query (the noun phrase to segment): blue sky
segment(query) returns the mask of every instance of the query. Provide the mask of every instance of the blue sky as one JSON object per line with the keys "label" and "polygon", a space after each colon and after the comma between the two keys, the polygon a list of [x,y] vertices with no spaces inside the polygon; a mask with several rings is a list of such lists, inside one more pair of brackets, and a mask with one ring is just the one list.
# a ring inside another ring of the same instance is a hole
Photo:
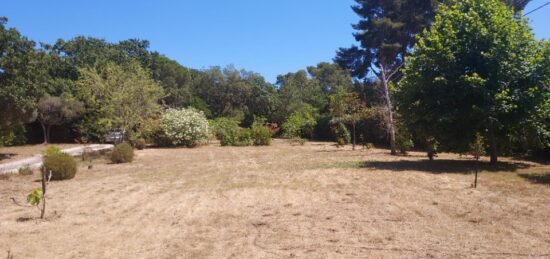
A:
{"label": "blue sky", "polygon": [[[133,0],[119,0],[115,1],[101,0],[63,1],[59,0],[39,1],[13,1],[3,1],[0,16],[7,16],[9,20],[8,27],[15,27],[24,35],[38,42],[54,43],[57,38],[69,39],[78,35],[99,37],[114,42],[130,38],[148,39],[151,43],[151,49],[160,52],[186,66],[198,69],[216,65],[224,66],[230,64],[260,73],[270,82],[274,82],[277,75],[298,70],[323,61],[331,61],[338,47],[347,47],[353,43],[351,24],[356,22],[357,18],[350,8],[354,1],[350,0],[212,0],[208,1],[190,0],[159,0],[155,1]],[[550,5],[528,16],[537,38],[550,38]],[[547,0],[533,0],[526,8],[527,12],[549,1]]]}

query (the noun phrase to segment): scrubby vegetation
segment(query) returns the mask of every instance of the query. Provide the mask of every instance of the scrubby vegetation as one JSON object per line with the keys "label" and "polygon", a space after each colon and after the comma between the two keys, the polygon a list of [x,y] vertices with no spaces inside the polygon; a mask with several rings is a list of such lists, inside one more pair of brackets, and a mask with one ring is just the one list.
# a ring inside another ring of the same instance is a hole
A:
{"label": "scrubby vegetation", "polygon": [[110,158],[111,162],[116,164],[121,163],[128,163],[133,161],[134,153],[134,151],[131,145],[127,143],[121,143],[123,144],[116,145],[113,149],[110,155]]}
{"label": "scrubby vegetation", "polygon": [[[279,75],[275,84],[269,83],[259,74],[229,66],[194,70],[149,49],[149,41],[133,39],[111,42],[92,37],[78,37],[38,45],[8,26],[8,18],[0,17],[0,119],[0,145],[16,145],[36,141],[36,135],[44,142],[55,141],[102,142],[109,131],[119,131],[140,150],[144,145],[193,147],[206,143],[214,136],[224,145],[268,145],[271,138],[263,125],[281,125],[282,132],[270,131],[278,137],[337,141],[338,145],[356,144],[356,136],[362,135],[361,142],[390,147],[392,154],[404,153],[412,148],[423,149],[434,159],[436,142],[439,150],[465,153],[477,132],[481,134],[493,162],[501,155],[547,154],[550,149],[549,104],[550,45],[548,40],[536,40],[521,12],[527,1],[479,0],[451,1],[375,0],[357,2],[353,10],[359,17],[355,35],[358,45],[339,49],[333,63],[323,62],[297,71]],[[266,118],[261,125],[255,123],[255,118]],[[211,120],[212,134],[206,120]],[[374,17],[385,22],[372,22]]]}
{"label": "scrubby vegetation", "polygon": [[259,146],[271,144],[272,130],[265,125],[265,119],[255,119],[250,128],[243,128],[239,126],[239,122],[233,118],[219,118],[210,122],[213,134],[220,142],[221,146],[247,146],[254,145]]}
{"label": "scrubby vegetation", "polygon": [[66,180],[74,178],[77,172],[77,162],[73,157],[68,154],[60,152],[54,148],[49,148],[43,158],[43,162],[42,171],[48,175],[52,174],[51,175],[51,180]]}
{"label": "scrubby vegetation", "polygon": [[136,149],[141,150],[145,149],[147,144],[144,138],[139,138],[134,141],[134,145]]}
{"label": "scrubby vegetation", "polygon": [[272,138],[272,132],[269,128],[265,126],[265,119],[256,119],[252,125],[251,130],[251,135],[253,142],[254,145],[259,146],[266,146],[271,144]]}

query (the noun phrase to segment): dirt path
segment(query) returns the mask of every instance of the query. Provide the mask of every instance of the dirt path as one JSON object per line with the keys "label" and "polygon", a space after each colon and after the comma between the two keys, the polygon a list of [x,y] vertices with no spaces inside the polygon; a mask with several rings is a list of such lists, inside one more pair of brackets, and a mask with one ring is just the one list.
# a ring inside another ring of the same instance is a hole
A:
{"label": "dirt path", "polygon": [[[21,168],[26,167],[33,169],[39,168],[42,164],[42,155],[40,154],[33,155],[35,156],[8,162],[0,164],[0,174],[4,174],[16,172]],[[62,149],[62,152],[66,153],[73,156],[77,156],[81,155],[86,148],[92,151],[96,151],[112,149],[114,145],[108,144],[92,144],[90,145]]]}
{"label": "dirt path", "polygon": [[278,140],[272,147],[223,147],[210,146],[193,149],[149,149],[137,152],[136,160],[130,164],[114,165],[99,161],[90,171],[82,167],[74,180],[51,183],[49,190],[47,220],[41,221],[34,218],[40,214],[37,210],[17,207],[8,198],[13,197],[23,200],[26,194],[38,185],[33,177],[13,177],[8,180],[0,180],[0,257],[9,250],[18,258],[279,258],[283,257],[330,258],[382,257],[387,258],[420,257],[457,258],[550,257],[550,185],[534,183],[519,175],[549,173],[549,166],[521,161],[503,160],[502,171],[481,173],[479,189],[469,188],[473,176],[458,171],[471,169],[472,163],[455,155],[441,154],[438,163],[426,167],[423,154],[413,153],[407,157],[390,157],[385,150],[354,151],[336,148],[326,143],[309,143],[304,146],[291,146]]}

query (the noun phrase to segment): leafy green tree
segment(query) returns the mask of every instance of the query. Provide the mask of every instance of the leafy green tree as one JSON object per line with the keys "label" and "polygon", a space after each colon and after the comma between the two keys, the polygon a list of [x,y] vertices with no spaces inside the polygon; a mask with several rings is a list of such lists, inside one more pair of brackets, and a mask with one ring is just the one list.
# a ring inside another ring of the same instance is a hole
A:
{"label": "leafy green tree", "polygon": [[61,125],[70,121],[74,119],[82,113],[83,109],[82,104],[71,97],[66,96],[58,97],[54,97],[47,95],[40,99],[38,106],[38,114],[37,119],[40,123],[42,127],[43,131],[44,140],[43,144],[48,144],[50,140],[51,127]]}
{"label": "leafy green tree", "polygon": [[25,123],[32,122],[36,116],[36,105],[37,101],[43,94],[46,87],[46,71],[40,55],[35,49],[35,43],[22,36],[16,29],[6,27],[8,19],[4,17],[0,17],[0,123],[0,136],[5,136],[10,134],[12,130]]}
{"label": "leafy green tree", "polygon": [[81,123],[80,127],[83,133],[90,136],[98,139],[102,139],[103,135],[109,130],[113,128],[119,128],[130,135],[136,127],[148,117],[158,111],[159,107],[159,101],[164,95],[163,89],[150,77],[149,73],[136,62],[132,62],[127,65],[121,66],[112,63],[108,63],[99,70],[94,68],[85,68],[80,70],[81,77],[77,83],[78,92],[78,96],[85,105],[87,112],[84,119]]}
{"label": "leafy green tree", "polygon": [[229,66],[223,69],[220,67],[215,67],[202,71],[198,77],[193,80],[194,81],[191,93],[196,97],[203,101],[212,113],[214,117],[229,117],[237,119],[247,126],[251,125],[255,116],[270,118],[274,109],[276,94],[274,86],[266,82],[262,76],[256,73],[244,70],[237,70],[234,66]]}
{"label": "leafy green tree", "polygon": [[358,95],[356,93],[344,91],[339,92],[329,96],[329,101],[331,114],[333,117],[333,122],[340,122],[347,123],[351,124],[352,128],[352,149],[355,150],[356,142],[356,132],[357,124],[368,116],[369,112],[365,105],[363,101],[359,99]]}
{"label": "leafy green tree", "polygon": [[443,6],[431,28],[420,37],[406,66],[399,90],[399,110],[409,127],[422,134],[435,137],[445,149],[464,152],[468,149],[467,145],[472,142],[476,132],[484,132],[490,146],[491,162],[496,163],[498,154],[497,143],[514,134],[513,125],[523,122],[536,105],[536,102],[545,91],[542,84],[533,77],[537,61],[540,56],[534,37],[530,30],[526,19],[514,15],[513,11],[499,0],[465,0],[450,6]]}
{"label": "leafy green tree", "polygon": [[[175,61],[157,53],[152,53],[151,70],[153,79],[157,80],[164,90],[167,95],[162,99],[166,105],[170,107],[186,107],[192,104],[193,95],[191,89],[193,81],[192,72]],[[202,110],[201,107],[194,107]]]}
{"label": "leafy green tree", "polygon": [[278,122],[282,121],[296,111],[301,111],[307,106],[313,107],[317,113],[324,114],[328,114],[328,95],[341,91],[352,91],[354,86],[350,73],[336,64],[323,62],[315,66],[308,67],[307,70],[301,70],[294,73],[288,73],[284,75],[279,75],[277,79],[279,98],[278,117]]}
{"label": "leafy green tree", "polygon": [[311,66],[307,68],[308,73],[315,84],[317,84],[324,94],[331,94],[336,93],[342,91],[348,91],[353,89],[353,80],[348,70],[342,69],[338,64],[332,63],[322,62],[315,66]]}
{"label": "leafy green tree", "polygon": [[391,94],[390,82],[396,82],[400,76],[399,71],[404,61],[404,57],[413,45],[415,40],[415,34],[419,33],[430,24],[437,1],[399,0],[374,0],[368,1],[356,0],[357,5],[352,6],[353,11],[362,19],[352,27],[358,32],[354,34],[355,40],[359,42],[361,46],[353,46],[349,48],[341,48],[337,53],[335,61],[342,66],[351,70],[354,77],[363,78],[373,74],[377,77],[381,88],[387,115],[387,124],[392,155],[396,155],[395,138],[395,118]]}
{"label": "leafy green tree", "polygon": [[315,127],[317,123],[315,119],[314,113],[314,109],[310,106],[305,106],[302,111],[296,111],[292,113],[282,125],[282,128],[285,136],[291,138],[301,138],[306,137],[311,138]]}

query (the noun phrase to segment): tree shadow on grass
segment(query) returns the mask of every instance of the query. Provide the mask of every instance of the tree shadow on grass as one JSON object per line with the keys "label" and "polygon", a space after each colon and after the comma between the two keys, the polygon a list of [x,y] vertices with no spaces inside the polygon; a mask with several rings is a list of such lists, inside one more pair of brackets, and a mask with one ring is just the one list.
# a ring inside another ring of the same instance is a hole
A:
{"label": "tree shadow on grass", "polygon": [[539,184],[550,185],[550,173],[542,173],[540,174],[517,174],[521,177],[533,183]]}
{"label": "tree shadow on grass", "polygon": [[[366,161],[362,167],[367,168],[372,168],[381,170],[402,171],[419,171],[437,174],[446,173],[455,173],[468,174],[476,170],[476,161],[470,160],[436,160],[432,161],[426,160],[413,161],[407,160],[401,160],[397,161]],[[500,162],[496,165],[492,165],[486,162],[479,162],[479,171],[500,172],[511,172],[530,167],[528,164],[516,162]]]}

